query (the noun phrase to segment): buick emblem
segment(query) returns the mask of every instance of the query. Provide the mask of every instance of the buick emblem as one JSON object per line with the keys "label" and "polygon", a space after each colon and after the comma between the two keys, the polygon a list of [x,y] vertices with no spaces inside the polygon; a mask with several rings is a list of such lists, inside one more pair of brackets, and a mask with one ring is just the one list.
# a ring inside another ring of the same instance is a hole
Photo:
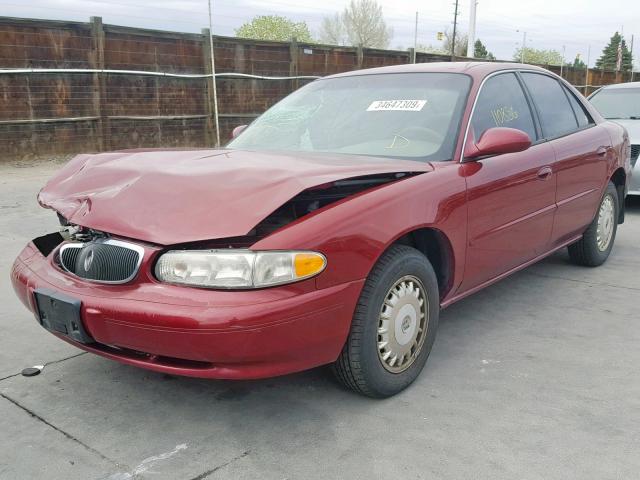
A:
{"label": "buick emblem", "polygon": [[91,250],[90,249],[84,260],[83,266],[86,273],[89,271],[93,262],[93,251]]}

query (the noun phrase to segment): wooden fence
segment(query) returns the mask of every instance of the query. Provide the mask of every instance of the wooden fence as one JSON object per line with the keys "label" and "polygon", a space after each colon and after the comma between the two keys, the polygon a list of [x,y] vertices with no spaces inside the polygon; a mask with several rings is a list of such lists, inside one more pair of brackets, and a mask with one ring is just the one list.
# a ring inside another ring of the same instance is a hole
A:
{"label": "wooden fence", "polygon": [[[64,73],[0,73],[0,160],[141,147],[199,147],[215,145],[215,133],[210,79],[136,74],[135,73],[68,72]],[[209,31],[193,34],[141,29],[103,24],[101,18],[94,17],[87,23],[0,17],[0,69],[31,69],[128,70],[199,75],[210,74]],[[363,68],[410,63],[415,52],[368,49],[288,42],[272,42],[213,36],[216,72],[285,77],[320,76]],[[223,77],[217,79],[221,137],[225,143],[233,127],[250,121],[277,101],[310,80],[301,78],[273,80]],[[575,85],[599,85],[629,81],[628,76],[608,71],[564,69],[563,76]],[[451,57],[417,52],[416,62],[450,61]],[[559,67],[548,67],[559,74]]]}

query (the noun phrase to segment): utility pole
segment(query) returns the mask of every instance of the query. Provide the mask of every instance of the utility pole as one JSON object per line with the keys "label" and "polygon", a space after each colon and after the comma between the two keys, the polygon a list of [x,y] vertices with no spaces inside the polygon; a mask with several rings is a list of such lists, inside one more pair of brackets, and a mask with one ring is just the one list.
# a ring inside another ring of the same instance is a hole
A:
{"label": "utility pole", "polygon": [[585,81],[584,96],[586,97],[588,93],[589,79],[589,74],[590,54],[591,47],[589,44],[588,48],[587,59],[585,70]]}
{"label": "utility pole", "polygon": [[458,8],[459,4],[459,0],[456,0],[455,3],[453,30],[451,48],[451,60],[455,62],[455,46],[456,40],[457,26]]}
{"label": "utility pole", "polygon": [[634,35],[632,35],[631,38],[630,54],[631,56],[631,76],[630,81],[633,82],[634,80],[634,60],[633,55],[634,39]]}
{"label": "utility pole", "polygon": [[476,16],[477,0],[470,0],[470,12],[469,23],[468,38],[467,53],[467,57],[474,58],[475,56],[475,38],[476,20]]}
{"label": "utility pole", "polygon": [[524,64],[525,60],[525,56],[526,42],[527,33],[525,30],[523,33],[523,39],[521,48],[520,63]]}
{"label": "utility pole", "polygon": [[565,61],[565,57],[566,47],[567,46],[563,45],[562,56],[560,73],[561,79],[563,76],[563,69]]}
{"label": "utility pole", "polygon": [[212,18],[212,6],[211,4],[212,0],[208,0],[209,29],[210,35],[209,42],[210,48],[211,70],[212,74],[213,96],[214,110],[214,114],[216,133],[216,148],[220,147],[220,134],[219,121],[218,108],[217,95],[216,80],[215,67],[214,54],[213,41]]}
{"label": "utility pole", "polygon": [[417,47],[418,27],[418,20],[419,14],[417,10],[416,13],[415,19],[414,40],[414,48],[413,59],[413,63],[416,63],[417,51]]}

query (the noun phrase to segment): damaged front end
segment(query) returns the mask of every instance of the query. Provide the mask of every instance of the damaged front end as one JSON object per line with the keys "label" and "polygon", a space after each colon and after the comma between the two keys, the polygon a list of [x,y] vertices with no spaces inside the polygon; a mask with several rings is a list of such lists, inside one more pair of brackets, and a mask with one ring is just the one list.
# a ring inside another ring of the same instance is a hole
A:
{"label": "damaged front end", "polygon": [[[284,227],[349,198],[409,177],[412,173],[391,173],[359,177],[326,183],[304,190],[286,202],[261,221],[245,236],[184,243],[161,250],[155,269],[155,277],[164,282],[216,288],[256,288],[298,281],[320,273],[326,267],[326,259],[321,253],[308,251],[254,252],[250,250],[252,245]],[[45,257],[55,250],[53,261],[62,271],[87,281],[112,284],[125,283],[133,279],[137,273],[145,251],[139,244],[116,238],[107,233],[71,223],[58,212],[61,225],[59,232],[35,239],[34,243]],[[227,278],[213,282],[223,271]]]}
{"label": "damaged front end", "polygon": [[34,244],[45,257],[53,254],[52,261],[65,273],[87,281],[113,284],[129,282],[137,275],[147,247],[157,251],[148,274],[163,282],[215,288],[255,288],[293,282],[318,274],[325,268],[326,260],[320,252],[301,250],[274,253],[253,251],[253,245],[287,226],[304,220],[346,200],[430,170],[429,164],[381,159],[355,160],[344,156],[299,158],[236,151],[219,154],[212,159],[209,152],[160,152],[156,151],[83,156],[80,161],[73,161],[43,188],[38,197],[40,204],[56,211],[61,224],[60,232],[34,239]]}

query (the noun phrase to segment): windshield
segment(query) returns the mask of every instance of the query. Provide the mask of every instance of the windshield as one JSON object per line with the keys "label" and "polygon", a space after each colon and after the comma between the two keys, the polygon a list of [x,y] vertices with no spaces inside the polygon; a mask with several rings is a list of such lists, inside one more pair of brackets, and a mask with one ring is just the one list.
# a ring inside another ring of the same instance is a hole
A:
{"label": "windshield", "polygon": [[471,81],[469,77],[462,74],[428,73],[404,73],[398,74],[360,75],[317,80],[291,94],[261,115],[240,135],[226,146],[232,149],[324,152],[405,158],[427,161],[444,161],[452,158],[461,117]]}
{"label": "windshield", "polygon": [[613,88],[609,89],[602,89],[591,97],[590,101],[599,112],[607,119],[640,119],[640,88]]}

